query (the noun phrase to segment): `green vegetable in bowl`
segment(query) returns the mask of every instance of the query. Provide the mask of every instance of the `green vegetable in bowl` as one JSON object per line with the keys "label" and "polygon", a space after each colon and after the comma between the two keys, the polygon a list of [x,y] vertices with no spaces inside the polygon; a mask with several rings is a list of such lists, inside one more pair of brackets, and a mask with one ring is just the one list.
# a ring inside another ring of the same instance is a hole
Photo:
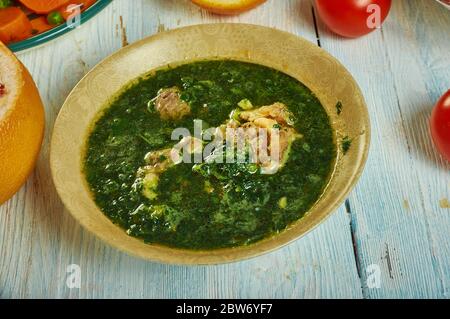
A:
{"label": "green vegetable in bowl", "polygon": [[[329,118],[321,103],[307,87],[292,77],[264,66],[229,60],[196,62],[159,70],[134,82],[122,92],[100,116],[88,137],[84,162],[85,175],[97,205],[112,221],[126,230],[128,234],[142,239],[146,242],[184,249],[201,250],[247,245],[281,232],[305,215],[320,197],[330,177],[337,151]],[[212,140],[205,138],[196,143],[194,128],[197,120],[203,120],[200,133],[210,128],[223,133],[226,129],[265,128],[279,136],[280,161],[255,159],[250,155],[251,144],[244,139],[244,149],[230,151],[224,141],[206,152],[206,148]],[[171,150],[182,139],[188,142],[187,153],[203,155],[201,161],[177,161],[172,159]],[[179,128],[185,128],[192,135],[172,138],[172,133]],[[266,171],[273,163],[278,169],[271,174]],[[182,110],[184,116],[178,117]]]}
{"label": "green vegetable in bowl", "polygon": [[48,23],[52,25],[59,25],[65,22],[64,18],[62,15],[59,11],[55,11],[48,14],[47,19]]}
{"label": "green vegetable in bowl", "polygon": [[247,99],[242,99],[244,100],[241,100],[238,104],[239,107],[244,110],[250,110],[254,108],[254,107],[251,102],[251,101]]}

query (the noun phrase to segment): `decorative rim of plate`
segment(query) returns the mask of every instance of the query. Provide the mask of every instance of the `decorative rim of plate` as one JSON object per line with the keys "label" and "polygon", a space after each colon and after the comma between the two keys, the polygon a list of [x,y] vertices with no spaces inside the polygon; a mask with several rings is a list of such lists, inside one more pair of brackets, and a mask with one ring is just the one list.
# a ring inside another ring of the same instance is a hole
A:
{"label": "decorative rim of plate", "polygon": [[[285,31],[257,25],[234,23],[216,23],[196,25],[175,29],[154,35],[123,48],[106,58],[90,71],[75,87],[66,100],[55,123],[50,148],[50,163],[52,175],[57,192],[70,213],[84,228],[111,246],[125,253],[150,261],[181,265],[223,264],[248,259],[274,251],[304,236],[326,220],[342,204],[361,176],[368,156],[370,146],[371,128],[368,110],[361,90],[349,71],[334,57],[310,41]],[[106,217],[95,203],[82,171],[82,159],[89,128],[105,104],[122,88],[136,78],[166,65],[216,58],[231,59],[262,64],[279,70],[298,79],[311,89],[321,101],[330,117],[337,139],[343,134],[354,136],[352,147],[345,155],[339,146],[335,169],[330,181],[321,198],[303,217],[282,232],[250,245],[223,249],[195,251],[145,243],[140,239],[127,235],[125,231]],[[336,104],[339,100],[343,102],[348,111],[336,116]],[[317,63],[323,63],[323,70],[317,69]],[[108,86],[103,85],[106,78],[110,82]],[[265,47],[257,46],[264,43]],[[231,42],[225,43],[225,38]],[[147,63],[137,63],[143,60]]]}
{"label": "decorative rim of plate", "polygon": [[[52,29],[37,35],[25,40],[8,45],[9,49],[14,52],[18,52],[32,48],[44,44],[61,36],[75,29],[66,22],[66,23],[53,28]],[[104,9],[108,5],[113,1],[111,0],[96,0],[98,1],[81,14],[81,24],[85,23]]]}

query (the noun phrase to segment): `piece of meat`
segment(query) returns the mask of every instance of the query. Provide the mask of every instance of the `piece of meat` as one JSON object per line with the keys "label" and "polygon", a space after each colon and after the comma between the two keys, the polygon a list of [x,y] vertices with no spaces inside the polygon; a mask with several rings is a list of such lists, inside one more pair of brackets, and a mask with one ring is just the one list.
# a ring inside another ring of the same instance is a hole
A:
{"label": "piece of meat", "polygon": [[[285,104],[279,103],[243,112],[237,112],[238,116],[229,120],[222,125],[216,128],[216,135],[220,134],[224,139],[228,134],[227,129],[233,129],[232,133],[236,146],[239,142],[252,150],[253,162],[259,165],[262,174],[274,174],[286,163],[292,143],[297,139],[303,137],[293,128],[292,115]],[[203,142],[199,139],[190,136],[184,138],[172,148],[164,149],[150,152],[145,157],[146,166],[139,169],[138,176],[142,184],[142,194],[150,200],[156,199],[160,175],[169,168],[182,162],[186,151],[188,156],[203,152]],[[173,109],[168,104],[172,106],[179,103],[185,103],[180,100],[178,89],[172,88],[160,93],[156,101],[161,117],[168,116],[168,111]],[[180,118],[180,113],[170,113],[170,119]],[[266,145],[261,145],[261,133],[266,135]],[[266,148],[263,152],[261,147]]]}
{"label": "piece of meat", "polygon": [[155,108],[160,115],[161,119],[166,120],[180,120],[191,113],[191,109],[188,103],[182,100],[180,96],[180,90],[176,87],[171,87],[173,88],[162,89],[159,91],[157,96],[155,99]]}
{"label": "piece of meat", "polygon": [[253,122],[260,118],[271,119],[275,120],[278,124],[283,125],[287,125],[291,126],[295,123],[293,123],[292,115],[285,104],[277,102],[271,105],[265,106],[252,110],[241,112],[239,116],[241,120],[248,122]]}
{"label": "piece of meat", "polygon": [[153,200],[157,198],[157,189],[159,182],[159,175],[173,165],[173,163],[170,157],[170,149],[165,149],[148,153],[145,157],[145,161],[147,165],[139,169],[137,173],[137,179],[141,182],[142,186],[142,194],[149,199]]}
{"label": "piece of meat", "polygon": [[260,165],[262,172],[269,174],[273,174],[285,164],[288,158],[291,145],[297,139],[303,137],[293,127],[293,116],[286,105],[278,102],[271,105],[264,106],[247,111],[235,110],[229,115],[231,119],[216,129],[215,136],[223,140],[227,138],[229,142],[234,143],[236,148],[243,150],[250,150],[251,162]]}
{"label": "piece of meat", "polygon": [[171,149],[164,149],[162,150],[161,150],[150,152],[145,156],[145,161],[147,165],[146,167],[147,171],[151,171],[156,173],[160,173],[164,171],[168,168],[173,165],[173,163],[171,159]]}
{"label": "piece of meat", "polygon": [[[272,174],[277,172],[280,168],[284,166],[288,159],[292,143],[296,140],[303,137],[294,128],[288,127],[283,127],[278,130],[279,137],[276,143],[272,143],[272,139],[268,140],[271,142],[268,147],[270,156],[268,160],[262,163],[262,172],[268,174]],[[271,155],[278,154],[278,158]]]}
{"label": "piece of meat", "polygon": [[142,181],[142,194],[149,199],[153,200],[157,198],[157,189],[159,182],[160,175],[172,166],[177,165],[183,162],[183,157],[180,153],[185,151],[190,155],[203,151],[203,145],[202,141],[196,138],[188,136],[184,138],[176,145],[174,147],[150,152],[145,156],[145,161],[146,165],[138,170],[137,177]]}
{"label": "piece of meat", "polygon": [[[246,141],[249,144],[257,163],[261,165],[261,169],[262,173],[273,174],[277,172],[286,162],[288,158],[291,145],[297,139],[303,137],[293,127],[293,117],[285,104],[281,103],[274,103],[274,104],[239,113],[239,119],[241,123],[240,127],[246,129]],[[260,129],[264,129],[263,133],[265,133],[266,145],[261,145],[261,133]],[[252,133],[251,129],[255,130]],[[264,147],[267,150],[263,151]]]}

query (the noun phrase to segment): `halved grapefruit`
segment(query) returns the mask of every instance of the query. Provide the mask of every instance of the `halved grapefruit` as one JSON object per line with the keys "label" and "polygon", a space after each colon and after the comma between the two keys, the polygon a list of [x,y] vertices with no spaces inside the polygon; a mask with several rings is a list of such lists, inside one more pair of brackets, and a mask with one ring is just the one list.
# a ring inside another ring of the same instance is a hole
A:
{"label": "halved grapefruit", "polygon": [[192,0],[192,2],[207,10],[217,14],[227,15],[238,14],[245,11],[249,10],[265,2],[267,0]]}
{"label": "halved grapefruit", "polygon": [[0,41],[0,205],[15,194],[26,180],[34,167],[41,147],[44,131],[44,109],[36,86],[28,71]]}

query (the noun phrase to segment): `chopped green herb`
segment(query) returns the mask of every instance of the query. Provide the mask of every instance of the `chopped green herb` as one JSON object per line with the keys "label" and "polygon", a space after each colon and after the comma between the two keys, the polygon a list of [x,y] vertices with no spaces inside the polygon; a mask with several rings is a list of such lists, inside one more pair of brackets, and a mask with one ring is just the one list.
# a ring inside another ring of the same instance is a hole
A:
{"label": "chopped green herb", "polygon": [[309,144],[307,143],[303,143],[302,146],[303,150],[304,150],[309,153],[310,151],[311,153],[311,148]]}
{"label": "chopped green herb", "polygon": [[278,204],[279,208],[284,209],[286,209],[287,205],[287,197],[283,197],[279,200]]}
{"label": "chopped green herb", "polygon": [[145,142],[150,145],[151,145],[153,144],[150,139],[141,134],[137,135]]}
{"label": "chopped green herb", "polygon": [[344,154],[348,154],[347,153],[351,147],[352,143],[352,139],[347,136],[345,136],[342,140],[341,147]]}
{"label": "chopped green herb", "polygon": [[273,127],[275,129],[279,129],[277,130],[281,129],[281,125],[277,123],[278,124],[274,124]]}
{"label": "chopped green herb", "polygon": [[336,105],[337,116],[338,114],[339,116],[342,112],[343,106],[341,101],[339,101]]}
{"label": "chopped green herb", "polygon": [[54,25],[59,25],[65,22],[64,18],[62,15],[59,11],[55,11],[50,13],[47,15],[47,20],[49,24]]}
{"label": "chopped green herb", "polygon": [[147,111],[150,113],[155,113],[156,109],[155,108],[155,99],[150,100],[147,104]]}
{"label": "chopped green herb", "polygon": [[240,109],[237,109],[233,110],[230,114],[230,119],[232,120],[239,121],[240,113],[241,115],[241,111]]}
{"label": "chopped green herb", "polygon": [[242,99],[244,100],[241,100],[238,104],[239,107],[244,110],[250,110],[254,108],[253,105],[250,100],[246,99]]}

